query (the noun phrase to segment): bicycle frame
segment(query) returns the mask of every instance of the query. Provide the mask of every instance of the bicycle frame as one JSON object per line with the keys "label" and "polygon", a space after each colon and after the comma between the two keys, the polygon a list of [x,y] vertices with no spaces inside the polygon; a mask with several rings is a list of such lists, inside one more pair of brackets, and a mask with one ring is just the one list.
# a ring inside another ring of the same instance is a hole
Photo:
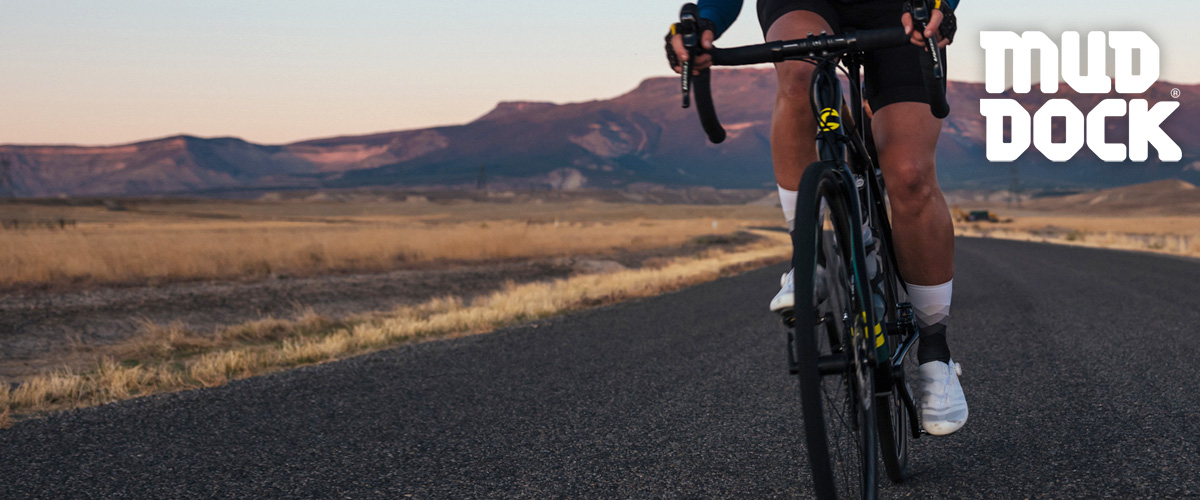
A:
{"label": "bicycle frame", "polygon": [[[845,182],[856,187],[849,191],[853,197],[854,219],[860,226],[865,223],[892,247],[892,236],[880,167],[869,151],[863,138],[867,134],[861,87],[861,68],[857,52],[849,52],[839,57],[834,56],[817,61],[811,89],[819,129],[816,138],[819,160],[840,165]],[[904,303],[884,304],[898,320],[884,323],[882,318],[875,318],[873,307],[867,307],[868,326],[875,341],[876,349],[871,359],[875,366],[877,394],[886,394],[898,386],[906,409],[913,416],[918,414],[915,402],[906,384],[899,383],[904,378],[902,361],[919,337],[912,315],[911,305]],[[837,75],[838,59],[845,65],[850,84],[850,115],[853,126],[847,134],[844,120],[839,119],[844,106],[842,87]],[[862,231],[854,231],[852,237],[855,259],[866,259]],[[887,253],[899,281],[899,286],[904,287],[894,250]],[[916,418],[909,418],[913,438],[919,438],[921,431]],[[898,346],[891,346],[884,332],[885,327],[888,334],[897,334],[902,339]],[[888,369],[878,369],[885,364]],[[869,282],[863,276],[862,283]]]}

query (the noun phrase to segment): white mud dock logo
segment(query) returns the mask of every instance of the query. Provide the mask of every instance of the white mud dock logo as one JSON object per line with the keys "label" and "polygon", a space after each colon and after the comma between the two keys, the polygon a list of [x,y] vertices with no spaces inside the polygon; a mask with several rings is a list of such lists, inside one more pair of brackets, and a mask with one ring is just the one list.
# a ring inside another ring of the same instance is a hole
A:
{"label": "white mud dock logo", "polygon": [[[980,99],[980,112],[986,119],[986,155],[989,161],[1008,162],[1016,160],[1032,144],[1049,160],[1061,163],[1072,158],[1085,145],[1105,162],[1146,161],[1151,144],[1157,150],[1159,161],[1174,162],[1182,158],[1181,148],[1161,129],[1161,123],[1181,105],[1172,101],[1157,102],[1152,108],[1146,99],[1111,99],[1103,100],[1085,115],[1068,99],[1051,99],[1032,115],[1014,99]],[[1061,77],[1075,91],[1082,94],[1107,94],[1114,89],[1121,94],[1142,94],[1157,81],[1159,74],[1159,47],[1148,35],[1135,31],[1089,32],[1087,39],[1087,72],[1080,60],[1080,33],[1067,31],[1062,34]],[[1040,57],[1040,92],[1047,94],[1058,92],[1060,48],[1042,32],[983,31],[979,41],[985,52],[985,89],[990,95],[1005,92],[1006,73],[1005,60],[1007,52],[1012,52],[1012,90],[1017,93],[1029,93],[1032,85],[1032,52],[1037,49]],[[1108,143],[1105,137],[1105,119],[1128,116],[1128,144]],[[1052,141],[1052,121],[1056,118],[1065,119],[1065,142]],[[1110,47],[1115,51],[1113,80],[1107,76],[1107,51]],[[1004,122],[1011,119],[1011,135],[1008,143],[1004,139]],[[1139,56],[1140,68],[1135,68],[1135,50]]]}

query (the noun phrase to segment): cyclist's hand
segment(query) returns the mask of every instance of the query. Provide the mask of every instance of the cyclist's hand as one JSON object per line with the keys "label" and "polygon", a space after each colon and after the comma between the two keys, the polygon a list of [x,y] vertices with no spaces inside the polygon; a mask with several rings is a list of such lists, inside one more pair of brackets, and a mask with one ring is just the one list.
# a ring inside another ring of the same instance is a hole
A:
{"label": "cyclist's hand", "polygon": [[[666,49],[669,62],[676,73],[681,73],[681,68],[680,61],[688,61],[690,57],[683,45],[682,35],[677,34],[668,36]],[[712,66],[712,60],[710,54],[700,54],[696,58],[692,65],[693,75],[699,74],[700,71],[707,69]],[[706,29],[701,33],[701,47],[706,50],[712,49],[713,45],[714,35],[713,31]]]}
{"label": "cyclist's hand", "polygon": [[[943,13],[939,10],[934,9],[931,14],[929,22],[924,32],[914,30],[911,13],[905,12],[902,16],[901,21],[906,33],[910,33],[910,42],[920,47],[925,47],[925,39],[937,32],[944,17]],[[938,44],[939,48],[943,48],[949,45],[951,40],[944,37],[940,39]]]}

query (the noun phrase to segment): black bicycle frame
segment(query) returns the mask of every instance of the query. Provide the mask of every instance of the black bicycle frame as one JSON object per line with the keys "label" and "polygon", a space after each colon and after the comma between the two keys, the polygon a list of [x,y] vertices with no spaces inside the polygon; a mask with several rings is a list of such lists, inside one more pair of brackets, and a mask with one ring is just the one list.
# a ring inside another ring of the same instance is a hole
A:
{"label": "black bicycle frame", "polygon": [[[840,119],[843,101],[842,87],[837,75],[836,59],[818,61],[811,88],[813,102],[816,106],[818,127],[816,142],[820,161],[840,164],[846,186],[856,186],[848,191],[852,197],[853,223],[867,224],[886,242],[892,242],[892,231],[886,216],[887,211],[879,165],[870,154],[863,138],[867,134],[861,90],[861,68],[857,53],[847,53],[842,58],[850,84],[850,122],[855,129],[847,134],[845,127],[848,121]],[[876,392],[882,394],[890,392],[903,377],[903,360],[920,335],[912,319],[911,306],[905,303],[888,305],[897,311],[897,321],[884,323],[884,318],[874,318],[874,308],[868,304],[867,308],[869,334],[882,335],[882,342],[870,358],[876,369]],[[856,250],[854,259],[866,259],[862,231],[852,231],[852,245]],[[909,415],[918,415],[914,400],[906,385],[899,390]],[[899,270],[894,247],[887,254],[901,287],[905,286]],[[893,346],[876,326],[901,337],[899,345]],[[914,438],[920,437],[920,428],[916,418],[911,418],[910,429]],[[869,283],[867,277],[862,277],[857,283]],[[881,215],[872,219],[872,212]],[[856,162],[846,161],[853,156]]]}

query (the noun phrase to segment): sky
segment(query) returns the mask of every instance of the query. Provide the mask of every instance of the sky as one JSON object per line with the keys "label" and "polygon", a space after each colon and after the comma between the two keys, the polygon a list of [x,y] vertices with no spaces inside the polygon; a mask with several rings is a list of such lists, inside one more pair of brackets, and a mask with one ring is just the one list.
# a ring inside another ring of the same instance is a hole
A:
{"label": "sky", "polygon": [[[609,98],[627,92],[647,77],[671,75],[663,57],[662,36],[682,4],[674,1],[616,0],[586,2],[451,0],[418,3],[412,0],[188,0],[18,0],[0,0],[0,144],[118,144],[179,134],[240,137],[253,142],[279,144],[312,138],[359,134],[466,123],[488,112],[498,101],[529,100],[563,103]],[[951,79],[983,81],[983,52],[978,41],[979,30],[1044,31],[1056,41],[1061,31],[1144,31],[1161,47],[1161,80],[1177,83],[1200,83],[1200,29],[1200,2],[1185,0],[1134,2],[1127,0],[962,0],[959,10],[960,32],[949,54]],[[746,1],[738,21],[716,45],[729,46],[762,42],[752,1]]]}

